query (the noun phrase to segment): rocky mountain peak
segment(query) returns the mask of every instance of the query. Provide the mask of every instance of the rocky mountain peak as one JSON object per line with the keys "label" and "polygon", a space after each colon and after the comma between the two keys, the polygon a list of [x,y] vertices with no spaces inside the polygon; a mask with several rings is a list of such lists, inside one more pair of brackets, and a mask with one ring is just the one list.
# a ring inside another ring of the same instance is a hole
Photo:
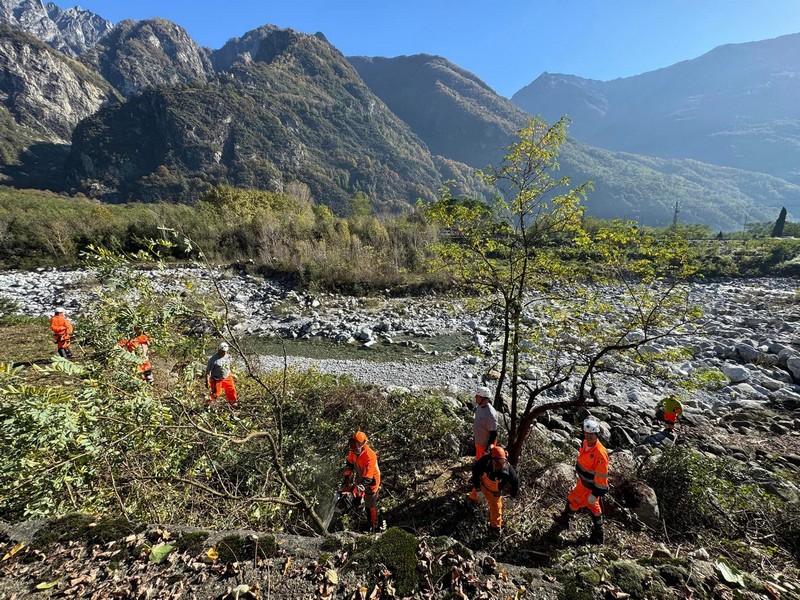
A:
{"label": "rocky mountain peak", "polygon": [[202,49],[181,26],[164,19],[157,18],[141,21],[125,20],[118,24],[113,31],[99,42],[93,57],[87,57],[107,80],[126,96],[134,95],[145,89],[161,85],[187,83],[195,81],[206,81],[213,71],[207,50]]}
{"label": "rocky mountain peak", "polygon": [[41,0],[0,0],[0,21],[14,28],[23,30],[69,56],[76,57],[95,45],[101,38],[113,29],[113,24],[105,19],[78,6],[64,10],[51,2],[45,3]]}
{"label": "rocky mountain peak", "polygon": [[[302,35],[290,29],[282,29],[273,25],[267,24],[245,33],[241,38],[232,38],[220,49],[213,52],[211,56],[212,63],[217,71],[227,71],[237,62],[246,62],[255,61],[270,63],[283,53]],[[328,41],[323,37],[315,37],[324,43]]]}

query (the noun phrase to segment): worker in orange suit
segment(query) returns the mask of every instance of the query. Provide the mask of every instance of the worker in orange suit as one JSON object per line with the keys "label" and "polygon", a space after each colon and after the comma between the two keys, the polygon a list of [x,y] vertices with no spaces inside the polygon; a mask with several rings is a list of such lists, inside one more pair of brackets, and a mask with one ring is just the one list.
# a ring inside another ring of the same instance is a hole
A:
{"label": "worker in orange suit", "polygon": [[599,423],[594,418],[588,417],[583,424],[584,440],[580,449],[575,468],[578,478],[577,482],[573,490],[569,493],[566,506],[562,513],[553,517],[557,526],[563,529],[567,528],[572,517],[577,511],[585,508],[592,514],[593,527],[589,542],[595,544],[602,544],[604,540],[603,525],[603,512],[600,500],[606,493],[608,489],[608,472],[609,458],[606,450],[600,441],[598,436],[600,429]]}
{"label": "worker in orange suit", "polygon": [[65,309],[62,307],[57,307],[54,314],[50,320],[50,327],[52,331],[57,348],[58,354],[64,358],[71,359],[73,355],[70,349],[71,340],[74,329],[70,321],[66,318]]}
{"label": "worker in orange suit", "polygon": [[206,373],[207,388],[210,390],[210,400],[206,401],[206,406],[219,397],[220,393],[224,390],[226,398],[231,408],[238,409],[239,407],[237,396],[237,392],[234,384],[232,372],[232,358],[228,352],[229,346],[227,342],[222,342],[218,347],[217,352],[210,357],[207,364]]}
{"label": "worker in orange suit", "polygon": [[152,366],[149,360],[149,345],[152,341],[148,336],[143,333],[142,327],[138,325],[134,327],[134,338],[120,340],[119,345],[131,353],[138,353],[142,361],[138,366],[138,371],[143,380],[152,385],[154,382],[152,371]]}
{"label": "worker in orange suit", "polygon": [[[519,485],[519,479],[513,466],[508,462],[506,451],[502,448],[495,445],[474,464],[472,472],[472,485],[474,489],[479,489],[487,500],[489,508],[490,529],[497,533],[501,531],[502,526],[503,504],[502,495],[505,490],[513,497],[517,496]],[[477,505],[477,499],[472,502]]]}
{"label": "worker in orange suit", "polygon": [[358,431],[349,439],[349,450],[344,471],[344,479],[342,483],[342,492],[352,493],[354,502],[358,504],[363,500],[368,516],[372,531],[378,531],[379,527],[377,505],[380,490],[381,476],[376,453],[368,444],[368,438],[364,432]]}

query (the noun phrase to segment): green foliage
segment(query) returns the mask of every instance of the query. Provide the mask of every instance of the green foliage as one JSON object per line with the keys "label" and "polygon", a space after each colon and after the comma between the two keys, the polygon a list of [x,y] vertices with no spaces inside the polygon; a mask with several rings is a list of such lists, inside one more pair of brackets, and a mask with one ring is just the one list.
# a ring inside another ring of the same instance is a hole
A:
{"label": "green foliage", "polygon": [[[437,232],[416,210],[395,216],[375,217],[371,212],[339,218],[327,207],[314,204],[307,187],[293,182],[281,193],[221,186],[208,189],[195,207],[169,204],[139,204],[105,205],[83,198],[66,198],[47,193],[0,188],[0,266],[10,267],[74,263],[81,252],[92,245],[131,255],[150,248],[150,241],[163,237],[165,230],[177,231],[196,242],[206,258],[216,261],[243,261],[272,273],[292,275],[310,286],[337,289],[382,289],[416,282],[428,277],[424,271]],[[159,249],[163,258],[186,259],[182,246]]]}
{"label": "green foliage", "polygon": [[[317,372],[236,375],[241,401],[245,407],[234,420],[228,411],[199,412],[207,395],[198,377],[198,364],[205,360],[208,338],[195,332],[220,333],[224,328],[217,305],[198,280],[177,281],[153,255],[161,249],[172,252],[174,244],[161,240],[150,244],[152,251],[137,253],[137,265],[150,260],[149,269],[135,268],[124,256],[96,248],[86,258],[103,285],[89,311],[92,321],[79,322],[85,352],[81,363],[55,358],[50,365],[26,367],[0,366],[0,392],[8,401],[0,405],[0,432],[8,450],[0,459],[0,518],[12,521],[63,514],[75,510],[95,514],[123,510],[129,518],[231,527],[305,531],[318,528],[312,512],[320,497],[327,500],[338,481],[348,438],[356,429],[367,429],[387,474],[384,486],[401,488],[409,460],[424,464],[447,450],[448,434],[459,426],[438,397],[384,397],[378,391]],[[118,339],[131,337],[133,325],[141,325],[149,338],[156,383],[150,386],[137,377],[135,356],[119,348]]]}
{"label": "green foliage", "polygon": [[368,555],[373,565],[384,564],[393,574],[398,594],[405,596],[412,596],[419,587],[420,577],[417,567],[417,551],[418,541],[416,537],[398,528],[393,527],[386,530],[378,539],[369,551]]}
{"label": "green foliage", "polygon": [[663,518],[672,539],[695,539],[705,531],[712,531],[731,539],[737,539],[746,534],[751,527],[760,528],[765,523],[775,523],[780,510],[780,502],[758,486],[742,484],[750,479],[743,468],[731,461],[706,457],[692,449],[676,446],[664,451],[655,462],[646,466],[643,472],[644,479],[656,492]]}
{"label": "green foliage", "polygon": [[[687,306],[688,289],[684,282],[698,270],[685,240],[677,230],[646,231],[629,221],[585,221],[583,202],[592,186],[587,182],[572,189],[569,177],[557,177],[559,152],[566,141],[567,118],[550,125],[540,118],[534,118],[509,148],[502,164],[479,174],[484,182],[498,191],[494,202],[487,205],[471,200],[454,199],[445,188],[440,199],[428,209],[428,217],[448,234],[437,246],[439,266],[450,271],[461,284],[485,299],[485,309],[493,314],[502,333],[496,403],[507,380],[510,390],[509,445],[511,462],[516,464],[536,416],[549,408],[547,403],[534,407],[536,397],[574,377],[579,379],[576,405],[582,404],[593,394],[596,374],[614,369],[613,362],[622,355],[635,365],[637,376],[653,377],[659,360],[674,360],[674,356],[652,356],[635,352],[641,346],[676,331],[699,313]],[[542,373],[535,385],[521,382],[521,374],[529,367]],[[563,357],[565,344],[570,346],[576,358],[568,363]],[[536,347],[536,357],[527,351]]]}

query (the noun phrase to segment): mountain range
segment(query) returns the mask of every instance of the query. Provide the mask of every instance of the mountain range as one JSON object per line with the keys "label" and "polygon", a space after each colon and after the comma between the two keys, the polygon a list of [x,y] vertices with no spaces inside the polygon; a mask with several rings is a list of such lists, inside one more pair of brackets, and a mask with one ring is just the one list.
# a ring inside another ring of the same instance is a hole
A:
{"label": "mountain range", "polygon": [[547,119],[556,118],[567,112],[574,121],[570,134],[580,141],[609,149],[668,158],[689,158],[718,165],[763,172],[800,185],[800,56],[800,33],[763,41],[720,46],[700,57],[636,76],[606,81],[598,81],[567,75],[545,73],[512,96],[512,101],[525,111],[540,113]]}
{"label": "mountain range", "polygon": [[[429,200],[449,180],[458,194],[481,197],[488,193],[471,177],[472,169],[498,163],[520,127],[535,113],[553,120],[566,113],[572,117],[571,138],[561,155],[561,171],[579,181],[592,179],[595,189],[588,202],[589,212],[602,217],[633,218],[649,225],[668,225],[679,205],[681,220],[728,230],[740,228],[743,221],[772,219],[782,205],[800,204],[800,189],[791,160],[770,162],[758,148],[773,144],[790,155],[793,109],[782,97],[793,81],[782,53],[793,47],[783,38],[719,49],[701,58],[627,80],[600,82],[544,74],[509,100],[498,95],[479,78],[442,57],[421,55],[392,58],[345,57],[320,33],[310,35],[266,25],[231,40],[218,50],[202,48],[178,25],[162,19],[124,21],[116,25],[80,9],[63,10],[39,0],[0,0],[0,60],[5,75],[0,79],[0,168],[7,184],[79,192],[108,201],[194,201],[208,186],[221,183],[281,191],[292,180],[306,184],[316,199],[343,213],[355,191],[366,192],[381,210],[400,210],[418,198]],[[725,57],[739,57],[746,51],[759,56],[738,86]],[[703,76],[707,95],[693,100],[695,109],[678,116]],[[739,132],[734,160],[723,161],[719,148]],[[723,89],[729,91],[718,111],[712,110]],[[704,69],[721,71],[715,80]],[[658,95],[660,102],[647,101],[648,94]]]}

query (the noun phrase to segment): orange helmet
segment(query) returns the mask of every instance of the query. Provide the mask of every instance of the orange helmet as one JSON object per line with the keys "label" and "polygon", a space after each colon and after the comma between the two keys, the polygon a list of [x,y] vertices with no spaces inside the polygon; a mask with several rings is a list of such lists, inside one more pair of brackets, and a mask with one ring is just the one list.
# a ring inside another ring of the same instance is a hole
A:
{"label": "orange helmet", "polygon": [[493,446],[491,450],[491,454],[492,458],[501,458],[505,459],[507,456],[506,451],[502,448],[497,446]]}
{"label": "orange helmet", "polygon": [[362,445],[368,441],[367,435],[361,431],[357,431],[350,439],[350,446],[354,448],[360,445]]}

